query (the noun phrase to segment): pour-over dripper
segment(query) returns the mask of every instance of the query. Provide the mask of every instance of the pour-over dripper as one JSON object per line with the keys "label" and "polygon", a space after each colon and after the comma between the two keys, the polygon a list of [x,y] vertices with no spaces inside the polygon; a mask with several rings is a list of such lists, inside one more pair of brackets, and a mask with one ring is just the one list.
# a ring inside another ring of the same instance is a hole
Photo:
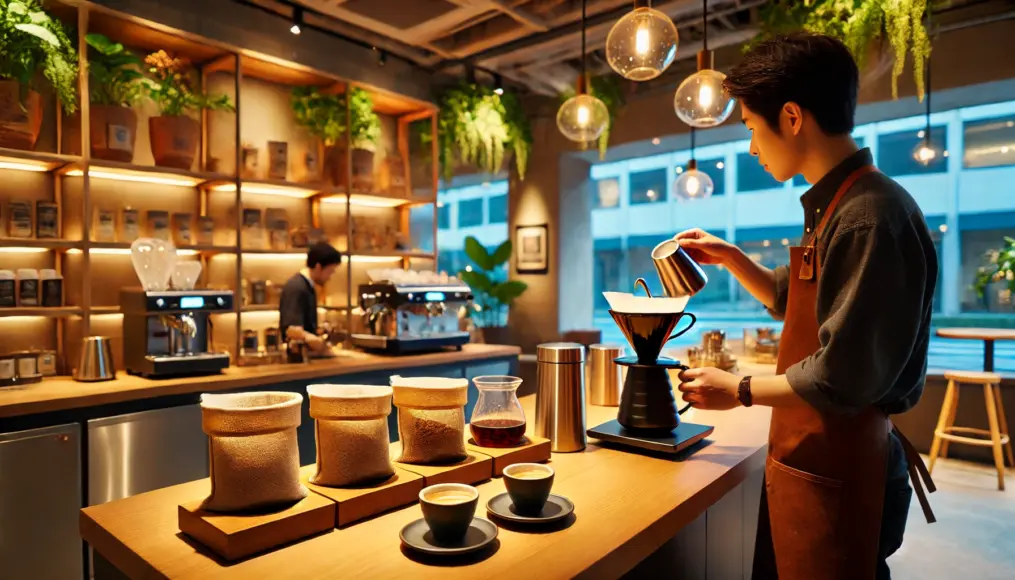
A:
{"label": "pour-over dripper", "polygon": [[[646,365],[655,364],[666,342],[687,332],[694,324],[696,320],[694,314],[681,312],[645,313],[627,313],[610,310],[609,312],[635,352],[639,364]],[[674,334],[670,334],[680,319],[685,316],[689,317],[691,321],[684,329]]]}

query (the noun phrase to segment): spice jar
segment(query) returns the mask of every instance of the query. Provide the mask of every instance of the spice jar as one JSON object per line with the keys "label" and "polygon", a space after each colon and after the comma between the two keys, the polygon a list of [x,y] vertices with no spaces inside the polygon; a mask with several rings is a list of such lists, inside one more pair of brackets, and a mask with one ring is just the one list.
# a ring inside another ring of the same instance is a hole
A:
{"label": "spice jar", "polygon": [[39,272],[34,269],[24,268],[17,270],[18,284],[18,306],[39,306]]}
{"label": "spice jar", "polygon": [[246,353],[258,353],[258,331],[249,329],[242,332],[242,350]]}
{"label": "spice jar", "polygon": [[16,276],[14,272],[10,270],[0,270],[0,307],[12,307],[16,306]]}
{"label": "spice jar", "polygon": [[47,307],[59,307],[63,306],[63,277],[53,269],[44,269],[39,272],[41,292],[41,305]]}

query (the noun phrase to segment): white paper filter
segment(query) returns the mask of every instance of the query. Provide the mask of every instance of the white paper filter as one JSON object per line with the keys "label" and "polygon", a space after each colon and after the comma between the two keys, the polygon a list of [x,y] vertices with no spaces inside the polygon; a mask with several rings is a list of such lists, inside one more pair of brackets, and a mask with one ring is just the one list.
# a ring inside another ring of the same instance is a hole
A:
{"label": "white paper filter", "polygon": [[683,312],[690,298],[689,296],[675,298],[638,296],[631,293],[615,292],[602,292],[608,302],[611,310],[622,313],[630,313],[651,314]]}

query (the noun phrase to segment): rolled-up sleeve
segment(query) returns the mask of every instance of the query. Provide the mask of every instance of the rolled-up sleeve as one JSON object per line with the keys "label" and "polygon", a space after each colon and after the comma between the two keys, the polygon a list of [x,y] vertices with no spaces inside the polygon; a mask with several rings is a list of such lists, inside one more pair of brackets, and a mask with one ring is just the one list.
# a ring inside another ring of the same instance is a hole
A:
{"label": "rolled-up sleeve", "polygon": [[774,268],[775,288],[775,301],[773,306],[767,309],[770,315],[777,320],[783,320],[786,312],[789,287],[789,265],[783,265]]}
{"label": "rolled-up sleeve", "polygon": [[889,392],[908,362],[918,338],[925,300],[927,268],[919,240],[908,231],[896,235],[885,226],[871,225],[841,233],[832,240],[825,254],[818,290],[819,349],[815,353],[787,369],[786,376],[793,389],[812,406],[823,412],[846,414],[858,412],[878,402]]}

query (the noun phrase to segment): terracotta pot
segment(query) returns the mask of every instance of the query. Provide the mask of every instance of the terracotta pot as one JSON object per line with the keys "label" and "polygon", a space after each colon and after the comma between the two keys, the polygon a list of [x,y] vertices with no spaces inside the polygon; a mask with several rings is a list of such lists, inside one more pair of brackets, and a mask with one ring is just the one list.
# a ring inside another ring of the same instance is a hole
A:
{"label": "terracotta pot", "polygon": [[509,328],[505,326],[495,326],[493,327],[483,327],[482,332],[484,343],[489,344],[510,344],[510,335]]}
{"label": "terracotta pot", "polygon": [[332,185],[337,186],[341,186],[345,184],[346,172],[346,149],[344,144],[340,145],[329,146],[324,148],[324,171],[325,179]]}
{"label": "terracotta pot", "polygon": [[[90,134],[91,156],[96,159],[128,162],[133,162],[137,130],[137,114],[133,109],[119,106],[92,104],[90,110]],[[81,155],[81,146],[80,131],[81,125],[79,113],[65,118],[63,136],[63,151],[73,155]]]}
{"label": "terracotta pot", "polygon": [[374,179],[374,152],[363,149],[355,148],[352,151],[352,186],[354,189],[370,191],[373,189]]}
{"label": "terracotta pot", "polygon": [[21,100],[21,86],[17,81],[9,80],[0,80],[0,147],[20,149],[33,149],[40,132],[43,116],[40,93],[28,89],[24,101]]}
{"label": "terracotta pot", "polygon": [[201,135],[199,122],[186,116],[158,116],[149,118],[149,129],[152,154],[156,165],[190,170],[196,156]]}

